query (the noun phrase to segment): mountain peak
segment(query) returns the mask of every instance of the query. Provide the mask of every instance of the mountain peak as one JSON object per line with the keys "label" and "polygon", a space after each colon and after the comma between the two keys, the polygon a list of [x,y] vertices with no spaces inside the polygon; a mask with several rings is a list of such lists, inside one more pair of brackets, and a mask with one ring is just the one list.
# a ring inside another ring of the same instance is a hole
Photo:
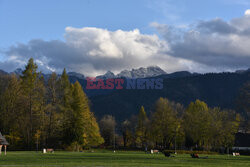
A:
{"label": "mountain peak", "polygon": [[136,69],[128,70],[126,69],[122,71],[116,75],[112,72],[111,71],[107,71],[104,75],[100,75],[95,78],[100,79],[117,78],[125,77],[126,78],[141,78],[152,77],[162,75],[167,73],[159,67],[157,66],[150,66],[148,67],[140,67]]}
{"label": "mountain peak", "polygon": [[0,75],[7,75],[8,73],[3,70],[0,69]]}
{"label": "mountain peak", "polygon": [[70,76],[74,76],[80,79],[85,79],[85,76],[82,74],[74,72],[68,72],[67,74]]}
{"label": "mountain peak", "polygon": [[241,73],[250,72],[250,68],[246,69],[236,70],[235,73],[239,73],[240,74]]}
{"label": "mountain peak", "polygon": [[104,75],[100,75],[95,78],[100,79],[104,79],[115,78],[116,77],[114,73],[110,71],[107,71]]}
{"label": "mountain peak", "polygon": [[157,66],[150,66],[148,67],[142,67],[135,69],[130,70],[132,71],[125,70],[121,71],[117,76],[119,77],[134,78],[141,78],[152,77],[162,75],[167,73],[159,67]]}
{"label": "mountain peak", "polygon": [[11,73],[17,75],[22,75],[23,70],[24,69],[18,68]]}

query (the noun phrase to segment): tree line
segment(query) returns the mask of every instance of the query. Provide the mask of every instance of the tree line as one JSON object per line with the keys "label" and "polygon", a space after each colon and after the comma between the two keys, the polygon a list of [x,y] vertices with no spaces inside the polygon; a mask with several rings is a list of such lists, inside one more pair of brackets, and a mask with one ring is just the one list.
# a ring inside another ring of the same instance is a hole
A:
{"label": "tree line", "polygon": [[12,75],[7,79],[7,83],[1,82],[0,119],[0,125],[2,133],[4,134],[10,143],[10,148],[17,149],[34,149],[39,147],[56,148],[62,148],[72,150],[78,150],[93,146],[97,146],[103,143],[104,139],[101,137],[99,127],[93,113],[90,111],[88,99],[81,86],[77,81],[73,84],[70,83],[65,69],[59,78],[56,73],[52,73],[52,74],[46,83],[43,75],[37,71],[37,66],[31,57],[20,77]]}
{"label": "tree line", "polygon": [[116,135],[114,130],[116,125],[114,116],[104,116],[101,120],[101,132],[104,137],[106,146],[113,146],[113,140],[116,140],[116,145],[123,145],[123,147],[129,147],[145,149],[145,151],[153,148],[164,149],[186,149],[209,150],[218,150],[222,147],[226,148],[234,146],[235,135],[238,131],[241,119],[240,115],[231,110],[222,110],[219,108],[209,108],[206,103],[199,100],[190,103],[188,107],[184,108],[181,104],[172,102],[165,98],[159,98],[155,104],[153,112],[148,117],[142,105],[137,116],[132,116],[130,119],[123,121],[119,127],[117,127]]}
{"label": "tree line", "polygon": [[115,147],[136,148],[147,150],[152,148],[165,149],[192,149],[211,150],[218,149],[222,147],[231,147],[234,143],[235,135],[238,131],[241,121],[240,115],[231,110],[222,110],[216,107],[211,109],[205,102],[198,100],[189,104],[186,108],[181,104],[170,101],[165,98],[160,98],[156,101],[152,110],[146,112],[143,105],[137,115],[133,116],[129,119],[117,123],[114,117],[110,115],[106,115],[99,120],[95,118],[94,113],[90,111],[89,101],[81,86],[77,80],[74,84],[70,83],[66,70],[59,76],[55,73],[51,74],[49,79],[45,81],[43,75],[36,70],[38,68],[33,59],[30,59],[21,76],[10,75],[0,78],[0,130],[6,137],[9,142],[12,149],[35,149],[45,147],[79,151],[79,150],[95,146],[111,148]]}

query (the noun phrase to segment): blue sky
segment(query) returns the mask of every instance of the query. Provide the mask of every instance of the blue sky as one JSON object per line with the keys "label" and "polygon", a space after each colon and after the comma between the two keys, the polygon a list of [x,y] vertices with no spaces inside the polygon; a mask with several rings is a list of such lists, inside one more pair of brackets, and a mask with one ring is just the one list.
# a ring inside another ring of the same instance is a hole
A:
{"label": "blue sky", "polygon": [[[194,24],[201,20],[205,21],[217,18],[221,18],[222,20],[227,22],[234,18],[238,18],[244,15],[245,11],[250,8],[250,0],[212,0],[208,1],[194,0],[35,0],[0,0],[0,38],[1,36],[0,50],[4,51],[8,50],[10,46],[15,45],[18,43],[26,44],[33,39],[40,39],[45,41],[58,40],[65,41],[65,28],[68,27],[80,28],[87,27],[93,27],[102,29],[106,29],[110,31],[115,31],[120,29],[124,31],[131,31],[138,28],[141,34],[159,34],[159,30],[149,25],[153,22],[164,25],[179,27],[183,27]],[[8,59],[8,55],[2,53],[0,56],[0,60]],[[160,34],[158,38],[163,38]]]}
{"label": "blue sky", "polygon": [[226,0],[211,0],[209,1],[193,0],[117,0],[41,0],[0,0],[0,21],[1,32],[0,30],[1,42],[0,47],[5,48],[18,42],[26,42],[35,38],[39,38],[47,40],[56,39],[63,39],[63,36],[65,27],[70,26],[79,28],[86,27],[97,27],[111,30],[111,31],[119,29],[126,30],[131,30],[137,28],[143,33],[154,33],[154,30],[148,25],[152,22],[177,25],[188,24],[201,19],[209,19],[219,17],[228,20],[235,17],[241,16],[245,10],[249,8],[247,1],[237,2],[237,0],[230,2]]}

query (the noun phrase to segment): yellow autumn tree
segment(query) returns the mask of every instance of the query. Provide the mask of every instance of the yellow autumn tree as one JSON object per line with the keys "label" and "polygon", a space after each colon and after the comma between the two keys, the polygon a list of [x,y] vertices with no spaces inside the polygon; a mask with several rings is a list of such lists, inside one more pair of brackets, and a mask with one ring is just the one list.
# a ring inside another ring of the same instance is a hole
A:
{"label": "yellow autumn tree", "polygon": [[73,86],[72,84],[72,116],[70,121],[71,128],[70,126],[72,138],[72,143],[77,143],[79,146],[84,147],[96,146],[102,144],[105,140],[101,137],[99,127],[97,123],[93,113],[90,110],[89,106],[88,99],[81,86],[79,82],[77,80]]}

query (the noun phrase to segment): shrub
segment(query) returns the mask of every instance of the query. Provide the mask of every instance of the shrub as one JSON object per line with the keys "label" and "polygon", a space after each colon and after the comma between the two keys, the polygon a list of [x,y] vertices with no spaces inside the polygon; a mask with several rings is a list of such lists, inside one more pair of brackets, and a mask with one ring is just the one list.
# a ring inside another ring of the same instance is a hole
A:
{"label": "shrub", "polygon": [[[177,154],[219,154],[217,152],[205,151],[199,151],[193,150],[195,151],[185,150],[176,150]],[[173,150],[165,150],[161,152],[164,154],[168,153],[172,154],[176,152]]]}
{"label": "shrub", "polygon": [[250,150],[241,150],[237,151],[232,151],[235,152],[239,152],[241,156],[242,155],[250,155]]}

